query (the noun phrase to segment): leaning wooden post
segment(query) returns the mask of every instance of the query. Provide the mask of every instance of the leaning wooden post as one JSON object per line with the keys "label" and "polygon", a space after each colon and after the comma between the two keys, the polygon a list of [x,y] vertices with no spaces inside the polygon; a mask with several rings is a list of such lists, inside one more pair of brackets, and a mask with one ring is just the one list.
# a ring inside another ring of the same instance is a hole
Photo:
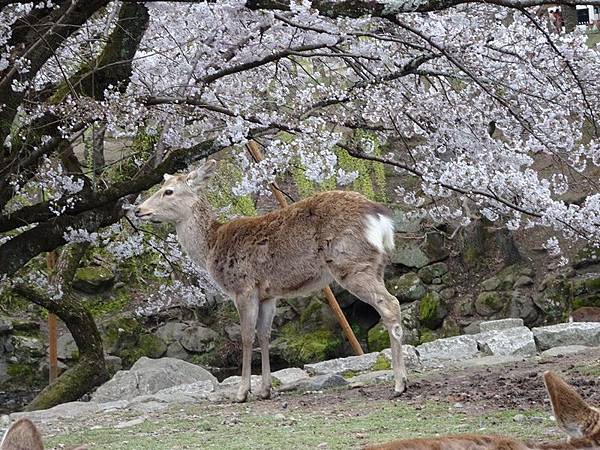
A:
{"label": "leaning wooden post", "polygon": [[[325,296],[333,313],[350,343],[354,351],[358,355],[363,355],[364,353],[362,348],[338,303],[330,287],[328,286],[322,290]],[[264,160],[262,154],[256,142],[252,140],[247,143],[247,148],[249,152],[256,161]],[[286,207],[288,204],[286,199],[280,190],[274,184],[270,184],[270,188],[275,197],[282,208]]]}
{"label": "leaning wooden post", "polygon": [[[57,342],[57,318],[55,314],[48,312],[48,330],[49,352],[49,383],[52,383],[58,376]],[[52,271],[55,269],[57,256],[56,251],[52,251],[47,254],[47,266],[50,272],[49,276],[52,277]]]}

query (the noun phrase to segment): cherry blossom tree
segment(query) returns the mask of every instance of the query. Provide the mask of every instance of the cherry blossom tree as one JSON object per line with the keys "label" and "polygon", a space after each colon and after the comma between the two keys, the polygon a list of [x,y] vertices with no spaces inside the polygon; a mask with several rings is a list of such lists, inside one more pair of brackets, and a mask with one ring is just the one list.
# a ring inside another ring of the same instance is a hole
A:
{"label": "cherry blossom tree", "polygon": [[[384,163],[418,182],[396,186],[397,201],[435,220],[465,226],[475,212],[510,229],[542,227],[569,238],[600,243],[600,195],[596,181],[600,159],[600,60],[597,48],[588,48],[584,30],[558,35],[548,26],[544,3],[539,0],[400,0],[396,1],[328,0],[251,0],[139,2],[98,0],[27,1],[0,0],[0,229],[0,280],[34,301],[64,315],[64,301],[76,308],[78,299],[35,286],[22,276],[32,258],[67,244],[115,245],[127,206],[164,176],[227,148],[232,149],[243,176],[233,189],[235,196],[266,191],[267,184],[300,166],[310,181],[336,180],[342,186],[357,175],[338,166],[340,148],[352,157]],[[114,138],[133,143],[114,167],[102,166],[103,142]],[[83,164],[73,145],[83,135],[93,135],[90,164]],[[250,138],[262,145],[266,160],[254,164],[243,149]],[[89,360],[101,360],[101,347],[90,345]],[[581,196],[570,202],[564,194],[575,185]],[[383,155],[373,153],[374,140],[385,149]],[[556,252],[558,239],[550,239],[546,246]],[[542,159],[551,162],[541,171],[535,163]],[[560,5],[574,7],[575,1],[563,0]],[[159,251],[161,243],[152,242],[153,251]]]}

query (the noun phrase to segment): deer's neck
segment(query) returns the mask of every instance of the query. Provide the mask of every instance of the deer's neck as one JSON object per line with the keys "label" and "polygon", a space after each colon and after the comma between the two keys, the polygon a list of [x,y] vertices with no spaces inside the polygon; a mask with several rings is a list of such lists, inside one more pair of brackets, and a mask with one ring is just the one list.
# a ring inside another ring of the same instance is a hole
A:
{"label": "deer's neck", "polygon": [[205,269],[209,250],[214,241],[216,229],[220,225],[216,218],[216,214],[208,202],[205,198],[200,197],[191,207],[192,213],[184,220],[175,224],[178,239],[185,252],[190,256],[195,263]]}

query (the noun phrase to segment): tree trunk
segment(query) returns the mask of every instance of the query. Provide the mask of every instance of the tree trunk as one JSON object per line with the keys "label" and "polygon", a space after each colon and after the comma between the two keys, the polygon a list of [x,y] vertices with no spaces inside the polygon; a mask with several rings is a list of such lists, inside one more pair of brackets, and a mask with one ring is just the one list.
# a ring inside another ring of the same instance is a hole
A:
{"label": "tree trunk", "polygon": [[75,401],[95,387],[106,381],[109,377],[105,362],[101,337],[92,315],[85,307],[78,297],[71,292],[70,286],[75,272],[87,246],[79,244],[69,246],[63,250],[59,262],[55,282],[63,287],[64,293],[62,298],[55,300],[28,286],[21,285],[15,286],[14,291],[20,295],[45,308],[63,321],[71,333],[79,351],[79,359],[76,365],[65,372],[55,381],[44,389],[25,409],[29,411],[48,408],[64,402]]}

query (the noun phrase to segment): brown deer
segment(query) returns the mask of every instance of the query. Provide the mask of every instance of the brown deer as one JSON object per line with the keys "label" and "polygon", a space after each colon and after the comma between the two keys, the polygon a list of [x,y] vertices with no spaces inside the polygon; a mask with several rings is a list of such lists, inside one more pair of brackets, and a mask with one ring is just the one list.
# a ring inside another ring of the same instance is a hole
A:
{"label": "brown deer", "polygon": [[[44,448],[41,436],[34,424],[28,418],[20,418],[11,425],[5,434],[0,444],[0,450],[44,450]],[[86,446],[80,446],[72,450],[86,450]]]}
{"label": "brown deer", "polygon": [[552,371],[544,372],[544,380],[551,402],[557,424],[569,437],[566,442],[543,443],[530,443],[506,437],[490,435],[486,436],[470,435],[463,435],[426,439],[400,440],[382,444],[365,447],[365,450],[485,450],[551,450],[600,449],[600,411],[596,408],[590,406],[581,398],[577,392]]}
{"label": "brown deer", "polygon": [[392,360],[395,378],[395,396],[406,390],[407,376],[401,348],[402,334],[399,301],[386,290],[383,279],[384,267],[394,246],[393,224],[388,210],[355,192],[332,191],[321,193],[282,209],[261,216],[240,218],[226,223],[219,222],[204,193],[205,187],[215,168],[215,161],[208,161],[201,167],[187,174],[165,176],[165,181],[158,191],[134,210],[139,219],[174,223],[178,238],[183,248],[196,263],[207,270],[216,282],[233,300],[240,316],[243,353],[242,360],[242,378],[236,398],[240,402],[245,401],[250,388],[252,346],[256,332],[261,351],[262,379],[261,398],[270,398],[271,379],[269,357],[269,343],[272,323],[277,299],[306,296],[324,287],[334,280],[361,300],[373,306],[381,316],[391,338]]}

